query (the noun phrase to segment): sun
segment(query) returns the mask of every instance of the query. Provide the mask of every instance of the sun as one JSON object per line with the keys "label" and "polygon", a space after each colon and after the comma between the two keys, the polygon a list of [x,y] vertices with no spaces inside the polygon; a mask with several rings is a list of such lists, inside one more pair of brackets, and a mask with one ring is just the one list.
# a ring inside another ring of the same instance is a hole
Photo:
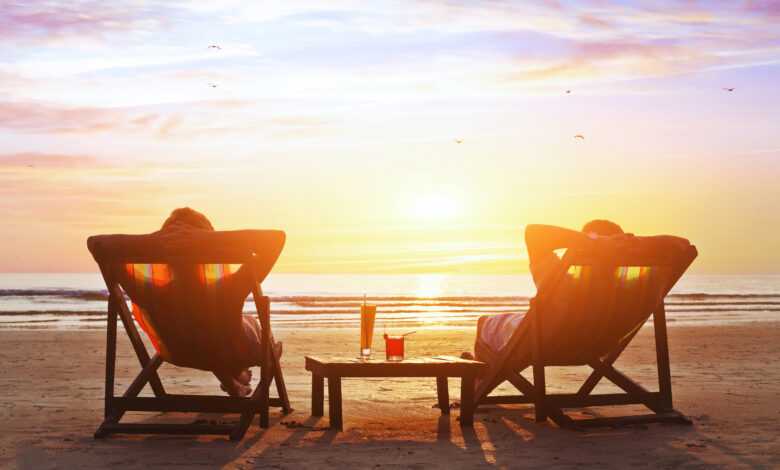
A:
{"label": "sun", "polygon": [[411,212],[416,218],[427,221],[437,221],[450,219],[458,214],[459,205],[456,199],[451,196],[443,194],[423,194],[411,200],[410,205]]}

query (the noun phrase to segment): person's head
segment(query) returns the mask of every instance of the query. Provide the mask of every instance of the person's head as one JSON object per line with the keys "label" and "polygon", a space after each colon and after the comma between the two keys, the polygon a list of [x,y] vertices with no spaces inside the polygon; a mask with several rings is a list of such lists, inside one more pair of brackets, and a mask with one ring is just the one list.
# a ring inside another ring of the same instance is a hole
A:
{"label": "person's head", "polygon": [[609,236],[623,234],[624,232],[618,224],[607,220],[599,219],[588,221],[584,226],[581,231],[585,233],[594,233],[600,236]]}
{"label": "person's head", "polygon": [[170,215],[162,225],[162,229],[175,225],[201,229],[205,230],[214,231],[214,229],[210,222],[205,215],[188,207],[174,209]]}

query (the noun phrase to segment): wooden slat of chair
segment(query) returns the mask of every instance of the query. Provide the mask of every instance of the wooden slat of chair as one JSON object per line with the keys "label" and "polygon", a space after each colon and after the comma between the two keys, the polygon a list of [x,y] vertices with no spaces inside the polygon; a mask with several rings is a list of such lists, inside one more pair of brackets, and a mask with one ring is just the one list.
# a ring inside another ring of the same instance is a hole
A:
{"label": "wooden slat of chair", "polygon": [[[110,295],[114,296],[114,304],[118,309],[118,313],[126,331],[138,359],[142,367],[146,367],[149,363],[151,359],[142,340],[134,321],[133,317],[124,299],[124,296],[117,282],[114,282]],[[155,395],[162,398],[166,393],[158,374],[155,371],[150,378],[150,385]]]}
{"label": "wooden slat of chair", "polygon": [[[612,365],[633,339],[639,331],[637,328],[634,332],[620,342],[606,358],[602,360],[602,363],[606,365]],[[593,371],[580,388],[578,392],[581,396],[586,396],[591,393],[603,376],[603,374],[600,369],[594,369]]]}
{"label": "wooden slat of chair", "polygon": [[[267,356],[268,360],[263,362],[270,367],[270,372],[269,384],[271,379],[275,382],[278,394],[282,402],[282,410],[285,415],[292,411],[289,400],[284,379],[282,374],[279,354],[276,350],[274,337],[271,331],[270,318],[270,302],[264,302],[261,306],[256,303],[256,306],[263,333],[263,340],[265,345],[264,352]],[[262,295],[262,290],[259,282],[255,282],[253,288],[253,299],[257,293]],[[256,281],[259,277],[255,263],[251,263],[251,268]]]}

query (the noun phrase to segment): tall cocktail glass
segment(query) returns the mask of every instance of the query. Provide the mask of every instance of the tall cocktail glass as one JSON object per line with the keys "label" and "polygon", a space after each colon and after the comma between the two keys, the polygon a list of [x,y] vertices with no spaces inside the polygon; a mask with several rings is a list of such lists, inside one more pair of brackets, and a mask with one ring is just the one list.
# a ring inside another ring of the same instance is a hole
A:
{"label": "tall cocktail glass", "polygon": [[361,309],[360,325],[361,327],[361,352],[360,357],[364,359],[369,359],[370,357],[374,325],[376,313],[376,305],[372,305],[362,304]]}

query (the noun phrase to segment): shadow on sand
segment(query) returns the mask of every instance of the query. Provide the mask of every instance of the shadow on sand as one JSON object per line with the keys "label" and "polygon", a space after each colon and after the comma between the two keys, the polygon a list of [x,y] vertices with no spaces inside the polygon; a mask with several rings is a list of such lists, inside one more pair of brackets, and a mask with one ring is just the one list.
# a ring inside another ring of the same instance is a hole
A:
{"label": "shadow on sand", "polygon": [[705,468],[740,467],[761,468],[760,464],[699,432],[695,426],[673,425],[658,425],[597,429],[580,432],[560,429],[549,423],[534,423],[532,409],[526,408],[485,407],[476,415],[474,427],[460,427],[456,415],[440,416],[437,421],[415,420],[398,425],[396,417],[371,418],[370,422],[356,421],[342,432],[327,428],[327,418],[310,417],[301,412],[286,416],[272,414],[269,429],[260,429],[254,422],[243,441],[232,442],[223,437],[201,436],[115,436],[102,440],[91,439],[91,430],[85,430],[83,439],[77,439],[64,450],[40,446],[20,452],[12,465],[22,468],[81,467],[88,453],[88,461],[96,467],[121,466],[127,468],[153,466],[301,468],[376,468],[391,466],[406,468],[561,467],[675,467],[683,465]]}

